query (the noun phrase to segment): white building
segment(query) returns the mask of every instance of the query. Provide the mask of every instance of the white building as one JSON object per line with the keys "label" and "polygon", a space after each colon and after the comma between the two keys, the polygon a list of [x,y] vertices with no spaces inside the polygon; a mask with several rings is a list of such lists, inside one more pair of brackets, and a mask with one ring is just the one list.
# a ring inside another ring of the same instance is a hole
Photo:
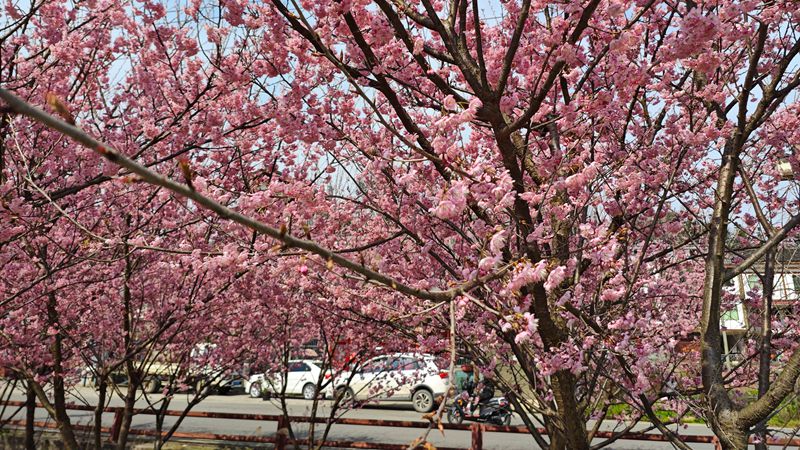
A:
{"label": "white building", "polygon": [[[738,296],[740,300],[734,308],[724,313],[721,318],[721,327],[723,331],[723,351],[731,362],[738,360],[743,344],[741,340],[749,330],[757,331],[760,321],[751,324],[748,318],[748,312],[744,301],[747,295],[762,296],[763,292],[762,278],[764,270],[764,262],[759,262],[746,272],[739,275],[725,285],[726,290]],[[800,300],[800,247],[780,249],[776,257],[773,290],[773,314],[778,317],[783,314]]]}

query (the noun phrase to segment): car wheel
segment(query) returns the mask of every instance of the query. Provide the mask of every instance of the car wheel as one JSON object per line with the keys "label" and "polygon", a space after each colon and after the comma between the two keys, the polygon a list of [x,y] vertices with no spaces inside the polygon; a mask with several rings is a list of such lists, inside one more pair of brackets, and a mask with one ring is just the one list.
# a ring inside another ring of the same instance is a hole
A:
{"label": "car wheel", "polygon": [[426,413],[431,411],[434,407],[434,403],[433,394],[429,390],[425,389],[419,389],[413,394],[412,399],[412,403],[414,408],[416,412]]}
{"label": "car wheel", "polygon": [[452,424],[462,424],[464,417],[460,410],[456,407],[451,407],[448,411],[447,416],[448,422]]}
{"label": "car wheel", "polygon": [[511,421],[511,412],[507,412],[501,417],[499,425],[505,426],[509,426]]}
{"label": "car wheel", "polygon": [[312,400],[316,397],[317,393],[317,389],[315,384],[311,383],[308,383],[303,387],[302,392],[303,398],[307,400]]}
{"label": "car wheel", "polygon": [[250,385],[249,392],[248,392],[250,397],[253,398],[257,398],[261,397],[262,392],[260,383],[259,382],[255,382]]}
{"label": "car wheel", "polygon": [[145,393],[151,394],[155,393],[159,390],[160,386],[160,380],[157,378],[148,378],[143,385],[142,388]]}
{"label": "car wheel", "polygon": [[339,405],[343,407],[352,407],[355,403],[354,392],[349,388],[340,388],[337,392],[337,397],[340,397]]}

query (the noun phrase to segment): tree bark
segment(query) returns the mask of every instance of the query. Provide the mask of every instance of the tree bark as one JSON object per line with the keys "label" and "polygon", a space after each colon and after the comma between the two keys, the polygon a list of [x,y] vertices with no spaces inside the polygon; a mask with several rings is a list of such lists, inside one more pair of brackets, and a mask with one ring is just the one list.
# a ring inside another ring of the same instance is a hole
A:
{"label": "tree bark", "polygon": [[94,415],[93,437],[94,441],[94,448],[98,450],[102,449],[102,418],[103,410],[105,406],[107,389],[107,377],[105,373],[98,374],[98,402],[95,408]]}
{"label": "tree bark", "polygon": [[579,410],[575,396],[577,381],[574,375],[569,370],[559,370],[552,376],[552,388],[557,407],[557,430],[551,430],[550,450],[589,450],[589,445],[585,421]]}
{"label": "tree bark", "polygon": [[10,122],[9,115],[8,113],[0,114],[0,183],[4,183],[6,180],[6,160],[5,156],[6,152],[6,146],[5,142],[7,134],[6,128]]}
{"label": "tree bark", "polygon": [[126,448],[135,405],[137,391],[140,385],[138,373],[132,362],[128,361],[126,365],[128,380],[128,386],[124,401],[123,419],[120,428],[119,436],[116,444],[117,450],[125,450]]}
{"label": "tree bark", "polygon": [[727,236],[727,226],[734,186],[734,178],[737,170],[738,158],[733,140],[729,140],[726,144],[722,159],[709,235],[708,252],[705,263],[705,273],[701,322],[702,383],[708,402],[707,414],[712,428],[719,438],[724,448],[739,449],[740,439],[737,424],[738,414],[733,405],[724,384],[722,373],[722,338],[720,328],[720,304],[724,271],[725,243]]}
{"label": "tree bark", "polygon": [[164,421],[166,416],[165,414],[169,407],[171,400],[169,397],[165,397],[163,402],[161,404],[156,415],[156,438],[154,444],[154,449],[159,450],[163,447],[164,441],[164,436],[163,429]]}
{"label": "tree bark", "polygon": [[[772,330],[771,332],[772,309],[775,271],[774,273],[775,255],[775,251],[771,248],[766,256],[763,284],[763,294],[764,302],[762,314],[762,326],[760,339],[759,360],[758,389],[758,398],[762,398],[768,390],[770,385],[771,345]],[[755,428],[755,434],[761,439],[755,445],[756,450],[767,450],[766,439],[766,420],[762,420]]]}
{"label": "tree bark", "polygon": [[[125,361],[126,374],[128,378],[128,385],[124,405],[123,417],[117,442],[117,450],[125,450],[135,405],[137,391],[141,383],[140,374],[130,358]],[[127,354],[131,354],[129,349],[132,349],[131,324],[131,295],[129,286],[129,282],[132,271],[132,263],[130,257],[129,247],[126,243],[124,247],[125,255],[125,263],[123,289],[123,319],[124,343]]]}
{"label": "tree bark", "polygon": [[739,427],[735,418],[737,416],[735,413],[730,415],[728,420],[718,420],[720,423],[720,431],[714,431],[720,440],[720,445],[723,450],[748,450],[748,434]]}
{"label": "tree bark", "polygon": [[748,431],[765,419],[775,410],[791,391],[800,373],[800,353],[794,352],[780,374],[769,387],[764,386],[763,396],[741,409],[734,407],[724,383],[721,360],[720,305],[721,287],[726,278],[730,278],[746,270],[771,247],[777,245],[789,231],[800,223],[800,218],[794,217],[747,259],[730,272],[724,273],[725,240],[734,188],[734,179],[739,167],[739,156],[745,144],[756,128],[767,120],[775,110],[776,102],[781,102],[792,89],[777,89],[792,61],[800,51],[800,43],[796,43],[779,61],[776,74],[768,85],[760,86],[761,94],[758,105],[748,118],[750,98],[757,83],[760,61],[769,33],[769,24],[761,23],[749,57],[748,69],[737,99],[738,109],[735,132],[726,142],[718,177],[712,218],[709,228],[708,253],[706,257],[701,324],[702,381],[707,400],[707,415],[711,426],[724,449],[746,449]]}
{"label": "tree bark", "polygon": [[55,327],[57,331],[53,338],[50,349],[53,360],[53,374],[52,378],[53,388],[53,403],[56,422],[62,438],[65,450],[77,450],[80,448],[77,442],[66,408],[66,404],[63,371],[63,338],[61,330],[59,329],[56,297],[54,292],[48,293],[47,311],[49,327]]}
{"label": "tree bark", "polygon": [[34,427],[36,401],[36,395],[30,382],[26,382],[26,411],[25,434],[25,450],[36,450],[35,442]]}

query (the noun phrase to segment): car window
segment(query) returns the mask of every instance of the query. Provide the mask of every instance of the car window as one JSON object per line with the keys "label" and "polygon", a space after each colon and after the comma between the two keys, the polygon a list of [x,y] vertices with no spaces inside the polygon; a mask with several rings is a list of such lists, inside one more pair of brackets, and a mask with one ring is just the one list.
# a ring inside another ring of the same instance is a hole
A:
{"label": "car window", "polygon": [[425,366],[421,361],[414,358],[405,357],[400,360],[400,370],[418,370]]}
{"label": "car window", "polygon": [[306,372],[311,370],[309,366],[302,362],[294,362],[289,364],[289,372]]}
{"label": "car window", "polygon": [[387,358],[379,358],[367,362],[362,368],[362,372],[366,373],[379,372],[383,371],[385,369]]}
{"label": "car window", "polygon": [[394,371],[401,370],[402,368],[402,358],[399,358],[395,357],[390,360],[388,366],[387,364],[388,369]]}

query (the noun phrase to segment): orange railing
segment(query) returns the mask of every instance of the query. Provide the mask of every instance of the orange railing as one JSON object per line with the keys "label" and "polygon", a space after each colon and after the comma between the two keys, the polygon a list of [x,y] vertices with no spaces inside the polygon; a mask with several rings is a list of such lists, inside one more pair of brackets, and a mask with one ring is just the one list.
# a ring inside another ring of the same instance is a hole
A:
{"label": "orange railing", "polygon": [[[167,416],[184,416],[188,418],[201,418],[277,422],[277,432],[271,436],[236,435],[192,432],[174,432],[170,438],[273,444],[276,449],[283,450],[291,443],[286,432],[289,423],[307,423],[313,420],[308,417],[242,413],[166,410],[158,413]],[[443,429],[470,431],[472,440],[470,450],[482,450],[484,433],[493,432],[528,434],[529,430],[524,426],[501,426],[472,423],[473,424],[443,424]],[[428,422],[345,418],[339,418],[334,422],[339,425],[354,425],[358,426],[416,428],[424,429],[430,426]],[[324,447],[394,450],[406,450],[409,444],[394,444],[363,441],[347,441],[335,440],[322,443]],[[599,431],[594,434],[595,438],[615,438],[622,440],[655,441],[668,442],[669,438],[661,434],[632,432],[620,434],[610,431]],[[102,427],[101,431],[108,434],[108,439],[113,442],[117,440],[122,422],[124,411],[123,407],[106,407],[103,412],[114,413],[114,419],[111,427]],[[719,442],[716,436],[681,435],[680,439],[686,443],[707,443],[719,448]],[[769,438],[766,444],[800,448],[800,439]],[[132,435],[157,436],[157,430],[133,428],[128,431]],[[69,404],[66,409],[80,411],[95,411],[92,406]],[[134,409],[133,414],[155,415],[157,412],[151,409]],[[35,422],[34,426],[41,428],[57,428],[56,424],[49,422]],[[20,401],[7,401],[0,404],[22,407],[27,403]],[[25,426],[25,420],[10,420],[5,423],[17,426]],[[92,425],[77,425],[72,426],[77,430],[92,430]],[[327,418],[314,418],[313,423],[329,423]],[[458,448],[436,447],[441,450],[464,450]],[[540,427],[539,432],[546,435],[546,430]],[[308,443],[304,440],[299,443]]]}

